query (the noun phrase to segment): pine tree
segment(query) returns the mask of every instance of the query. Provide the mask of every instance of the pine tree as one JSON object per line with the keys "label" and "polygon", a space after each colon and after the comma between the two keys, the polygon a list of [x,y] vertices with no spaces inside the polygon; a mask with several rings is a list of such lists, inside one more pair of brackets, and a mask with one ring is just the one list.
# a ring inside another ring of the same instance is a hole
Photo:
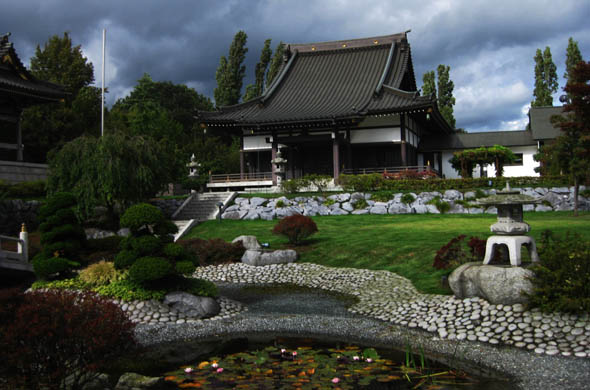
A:
{"label": "pine tree", "polygon": [[543,53],[540,49],[537,49],[534,59],[535,61],[535,86],[533,94],[535,98],[531,103],[532,107],[553,106],[553,99],[552,94],[557,92],[558,86],[556,68],[555,64],[553,62],[550,49],[547,45]]}
{"label": "pine tree", "polygon": [[455,124],[456,122],[453,113],[453,107],[455,104],[455,99],[453,95],[454,84],[449,75],[450,70],[450,66],[446,66],[441,64],[437,66],[438,86],[437,84],[439,109],[442,115],[451,127],[451,128],[455,128]]}
{"label": "pine tree", "polygon": [[436,99],[436,92],[435,72],[433,71],[429,71],[424,74],[423,77],[422,96],[426,96],[434,94],[434,95]]}
{"label": "pine tree", "polygon": [[220,64],[216,72],[216,76],[217,86],[214,91],[214,96],[217,107],[236,104],[240,102],[241,92],[245,70],[243,63],[248,50],[246,47],[247,35],[244,31],[240,31],[235,35],[230,47],[228,57],[222,56],[220,59]]}
{"label": "pine tree", "polygon": [[262,95],[264,87],[265,76],[267,71],[268,65],[271,59],[272,51],[270,48],[271,39],[267,39],[261,52],[260,61],[256,64],[255,73],[255,84],[251,84],[246,87],[246,91],[242,100],[247,101]]}
{"label": "pine tree", "polygon": [[270,87],[270,86],[277,75],[283,62],[284,46],[282,42],[280,42],[275,50],[274,54],[270,63],[269,69],[266,76],[266,88]]}

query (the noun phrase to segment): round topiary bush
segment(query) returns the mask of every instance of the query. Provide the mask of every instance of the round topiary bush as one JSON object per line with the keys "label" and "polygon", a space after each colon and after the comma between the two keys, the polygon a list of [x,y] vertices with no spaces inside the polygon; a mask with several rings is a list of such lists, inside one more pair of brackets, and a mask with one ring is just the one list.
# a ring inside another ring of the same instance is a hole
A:
{"label": "round topiary bush", "polygon": [[187,260],[183,261],[180,261],[175,264],[175,271],[179,274],[186,275],[188,275],[192,274],[195,270],[195,268],[194,264],[190,261],[185,261]]}
{"label": "round topiary bush", "polygon": [[133,234],[135,234],[144,229],[154,228],[154,226],[164,221],[164,217],[160,209],[155,206],[145,203],[139,203],[128,208],[120,219],[120,226],[129,228]]}
{"label": "round topiary bush", "polygon": [[298,245],[305,239],[318,231],[317,226],[313,220],[309,217],[298,214],[282,218],[273,229],[271,233],[286,236],[291,244]]}
{"label": "round topiary bush", "polygon": [[155,255],[158,253],[162,245],[161,241],[158,237],[151,235],[144,235],[146,236],[135,237],[131,237],[129,240],[132,249],[137,252],[140,256]]}
{"label": "round topiary bush", "polygon": [[149,282],[164,278],[173,272],[172,264],[166,259],[161,257],[153,257],[150,256],[146,257],[141,257],[137,259],[129,269],[129,278],[134,281],[141,283]]}
{"label": "round topiary bush", "polygon": [[140,255],[137,252],[132,250],[122,250],[115,256],[114,261],[115,268],[120,269],[125,269],[130,267]]}

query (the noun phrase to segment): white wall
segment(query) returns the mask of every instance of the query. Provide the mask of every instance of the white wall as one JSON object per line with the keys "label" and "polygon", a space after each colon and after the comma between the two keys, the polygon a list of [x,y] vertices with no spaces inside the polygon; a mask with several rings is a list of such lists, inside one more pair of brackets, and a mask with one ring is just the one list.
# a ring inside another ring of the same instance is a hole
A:
{"label": "white wall", "polygon": [[[510,147],[513,153],[523,153],[523,166],[504,166],[503,177],[530,176],[539,176],[539,173],[535,172],[534,169],[539,166],[539,162],[534,161],[533,155],[537,153],[537,147],[532,145],[531,146],[515,147]],[[442,158],[443,172],[446,178],[461,178],[460,174],[454,170],[449,162],[453,155],[453,151],[445,151]],[[487,177],[495,177],[496,174],[494,165],[489,165],[486,167],[487,173]],[[480,177],[479,165],[473,169],[473,177]]]}
{"label": "white wall", "polygon": [[364,130],[351,130],[351,143],[354,144],[368,143],[387,142],[397,142],[401,141],[401,135],[400,128],[391,128],[370,129]]}
{"label": "white wall", "polygon": [[262,136],[244,136],[243,145],[243,150],[252,150],[269,149],[273,148],[271,144],[266,142],[266,138],[269,136]]}

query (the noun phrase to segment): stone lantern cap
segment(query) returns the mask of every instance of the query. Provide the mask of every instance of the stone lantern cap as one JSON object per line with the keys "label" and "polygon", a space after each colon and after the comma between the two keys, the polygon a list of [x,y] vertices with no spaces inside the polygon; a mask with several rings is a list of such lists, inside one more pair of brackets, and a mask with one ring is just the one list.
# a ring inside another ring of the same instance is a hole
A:
{"label": "stone lantern cap", "polygon": [[287,160],[283,158],[281,152],[279,151],[281,150],[277,151],[275,159],[271,160],[271,163],[278,165],[287,163]]}
{"label": "stone lantern cap", "polygon": [[507,181],[506,187],[502,190],[493,195],[491,195],[485,198],[478,199],[475,203],[479,205],[486,206],[515,205],[534,204],[541,203],[542,199],[520,193],[520,191],[514,190],[511,189],[509,184]]}

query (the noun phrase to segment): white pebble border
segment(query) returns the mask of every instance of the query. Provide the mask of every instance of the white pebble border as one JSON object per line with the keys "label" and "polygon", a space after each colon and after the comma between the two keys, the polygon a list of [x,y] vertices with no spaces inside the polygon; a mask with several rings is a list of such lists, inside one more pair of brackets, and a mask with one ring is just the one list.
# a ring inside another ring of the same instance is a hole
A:
{"label": "white pebble border", "polygon": [[[587,313],[580,315],[561,313],[545,314],[536,309],[525,311],[523,305],[493,305],[480,298],[458,299],[452,296],[419,293],[408,279],[387,271],[376,271],[346,268],[332,268],[310,263],[251,266],[239,263],[215,266],[199,267],[193,276],[215,282],[247,283],[252,284],[287,283],[352,295],[358,298],[359,302],[349,308],[350,312],[433,333],[440,339],[477,341],[497,345],[507,345],[533,351],[537,354],[590,357],[590,317]],[[228,318],[245,309],[235,302],[225,303],[221,297],[222,313],[217,317]]]}

